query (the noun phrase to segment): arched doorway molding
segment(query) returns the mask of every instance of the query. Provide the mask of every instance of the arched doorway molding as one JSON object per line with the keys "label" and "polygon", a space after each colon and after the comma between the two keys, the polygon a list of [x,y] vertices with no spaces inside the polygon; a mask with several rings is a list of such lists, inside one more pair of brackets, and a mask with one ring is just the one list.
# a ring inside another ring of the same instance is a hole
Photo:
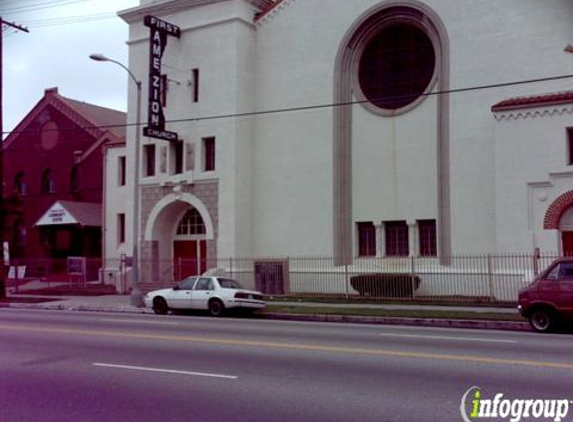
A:
{"label": "arched doorway molding", "polygon": [[[179,192],[166,195],[154,205],[145,224],[143,249],[147,251],[147,255],[142,254],[150,265],[149,280],[159,280],[170,283],[181,276],[181,271],[177,271],[174,261],[178,225],[185,214],[191,207],[201,215],[205,229],[205,233],[195,239],[200,249],[199,255],[201,269],[208,264],[209,254],[214,254],[216,249],[215,242],[215,233],[211,216],[205,204],[195,196],[188,193]],[[180,255],[184,255],[190,251],[185,250],[181,251]],[[193,259],[194,255],[189,257]]]}
{"label": "arched doorway molding", "polygon": [[545,230],[558,230],[561,217],[564,212],[573,205],[573,191],[568,191],[557,198],[548,208],[545,215],[544,222],[544,226],[543,226]]}
{"label": "arched doorway molding", "polygon": [[167,195],[155,204],[149,215],[145,229],[144,240],[149,241],[157,239],[159,230],[164,230],[158,222],[166,219],[170,222],[169,231],[173,238],[177,228],[177,224],[191,205],[198,211],[202,218],[205,225],[205,239],[211,240],[214,239],[214,232],[212,220],[206,206],[196,196],[186,193]]}
{"label": "arched doorway molding", "polygon": [[[450,79],[449,70],[449,40],[445,26],[437,14],[425,4],[416,0],[389,0],[372,7],[355,20],[341,41],[335,62],[334,73],[334,103],[339,105],[334,107],[333,116],[333,252],[336,265],[351,264],[353,254],[352,191],[352,111],[354,72],[360,53],[376,31],[390,20],[396,19],[413,23],[423,29],[432,41],[436,55],[436,68],[434,89],[444,93],[448,91]],[[449,135],[449,96],[445,94],[438,94],[437,129],[437,147],[438,246],[440,258],[443,264],[447,264],[451,251]]]}

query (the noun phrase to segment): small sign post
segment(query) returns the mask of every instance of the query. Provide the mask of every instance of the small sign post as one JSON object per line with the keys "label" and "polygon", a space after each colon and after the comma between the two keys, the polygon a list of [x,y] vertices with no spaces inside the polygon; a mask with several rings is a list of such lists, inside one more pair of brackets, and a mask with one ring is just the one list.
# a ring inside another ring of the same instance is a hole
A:
{"label": "small sign post", "polygon": [[87,271],[86,270],[86,257],[68,257],[68,273],[70,284],[74,282],[81,283],[82,287],[85,287]]}

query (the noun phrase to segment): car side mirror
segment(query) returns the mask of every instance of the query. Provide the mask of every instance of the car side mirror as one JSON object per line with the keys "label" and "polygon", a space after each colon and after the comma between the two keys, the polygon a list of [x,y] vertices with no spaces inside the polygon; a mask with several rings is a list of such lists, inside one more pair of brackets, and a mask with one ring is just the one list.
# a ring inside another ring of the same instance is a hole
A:
{"label": "car side mirror", "polygon": [[180,286],[179,285],[175,285],[173,288],[174,291],[180,290]]}

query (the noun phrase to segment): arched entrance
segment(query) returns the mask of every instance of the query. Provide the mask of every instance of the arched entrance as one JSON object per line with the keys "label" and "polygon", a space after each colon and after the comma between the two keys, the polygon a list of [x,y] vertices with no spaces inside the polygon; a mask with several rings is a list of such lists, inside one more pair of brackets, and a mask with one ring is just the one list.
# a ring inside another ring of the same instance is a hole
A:
{"label": "arched entrance", "polygon": [[205,225],[199,212],[194,208],[190,208],[183,216],[179,222],[173,244],[173,254],[174,280],[180,280],[191,275],[197,275],[201,274],[207,270],[207,246]]}
{"label": "arched entrance", "polygon": [[568,191],[557,198],[548,208],[544,220],[544,230],[558,230],[561,243],[561,255],[573,256],[573,191]]}
{"label": "arched entrance", "polygon": [[202,201],[192,194],[181,192],[168,194],[154,204],[145,223],[144,240],[142,247],[142,266],[149,265],[149,280],[158,280],[162,283],[170,283],[190,275],[200,274],[213,265],[216,258],[216,246],[214,225],[210,212]]}

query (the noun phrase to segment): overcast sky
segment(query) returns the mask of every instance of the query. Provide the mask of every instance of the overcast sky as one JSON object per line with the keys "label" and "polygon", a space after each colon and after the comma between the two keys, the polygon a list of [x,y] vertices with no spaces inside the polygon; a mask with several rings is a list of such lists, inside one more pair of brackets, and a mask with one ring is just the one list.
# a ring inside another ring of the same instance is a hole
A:
{"label": "overcast sky", "polygon": [[22,25],[29,29],[29,33],[17,32],[7,28],[3,33],[3,71],[4,131],[10,131],[18,124],[42,97],[46,88],[57,87],[61,95],[74,99],[125,111],[127,102],[127,73],[119,67],[111,63],[95,62],[87,57],[92,53],[102,53],[127,65],[127,49],[128,25],[117,16],[116,12],[139,5],[139,0],[0,0],[0,15],[4,20]]}

